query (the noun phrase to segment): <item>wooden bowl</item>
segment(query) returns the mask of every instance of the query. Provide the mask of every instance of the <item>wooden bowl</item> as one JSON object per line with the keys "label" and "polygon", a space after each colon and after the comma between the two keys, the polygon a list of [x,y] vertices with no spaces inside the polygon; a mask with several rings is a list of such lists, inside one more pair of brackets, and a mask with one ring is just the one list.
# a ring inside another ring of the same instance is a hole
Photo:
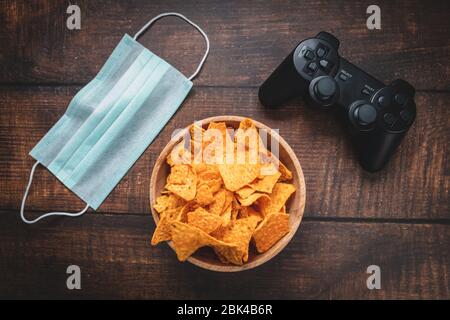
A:
{"label": "wooden bowl", "polygon": [[[279,155],[280,159],[288,169],[292,171],[293,179],[291,182],[295,185],[296,191],[286,204],[286,211],[290,216],[290,232],[281,239],[272,247],[267,251],[263,253],[257,253],[251,244],[248,262],[241,266],[221,263],[211,248],[203,248],[197,251],[194,255],[186,260],[191,263],[200,267],[214,271],[227,272],[234,272],[246,270],[259,266],[268,261],[278,254],[289,242],[296,232],[302,219],[304,211],[306,198],[306,191],[303,173],[299,162],[294,152],[282,137],[275,133],[272,137],[279,141]],[[168,155],[176,144],[180,142],[183,137],[187,132],[188,127],[178,133],[166,146],[158,157],[152,172],[150,184],[150,201],[151,211],[156,224],[159,222],[159,216],[153,207],[156,199],[165,186],[167,177],[170,172],[170,167],[166,161]],[[241,121],[246,118],[236,116],[218,116],[200,120],[205,129],[210,122],[225,122],[228,127],[237,129]],[[265,129],[270,136],[270,128],[263,124],[253,120],[257,129]],[[267,140],[269,143],[272,138],[268,136]],[[171,241],[169,244],[172,247]]]}

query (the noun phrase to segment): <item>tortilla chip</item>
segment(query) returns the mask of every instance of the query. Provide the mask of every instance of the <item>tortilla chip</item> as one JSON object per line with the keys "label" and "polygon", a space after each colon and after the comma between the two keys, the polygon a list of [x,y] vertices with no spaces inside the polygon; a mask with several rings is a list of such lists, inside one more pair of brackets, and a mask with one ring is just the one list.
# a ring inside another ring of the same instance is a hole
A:
{"label": "tortilla chip", "polygon": [[234,221],[236,220],[239,212],[239,210],[241,207],[239,203],[236,198],[233,197],[233,200],[231,206],[232,207],[231,220]]}
{"label": "tortilla chip", "polygon": [[239,219],[251,217],[254,217],[258,223],[262,221],[263,220],[263,216],[260,212],[256,211],[253,207],[241,207],[239,211]]}
{"label": "tortilla chip", "polygon": [[194,164],[193,167],[197,175],[201,181],[208,181],[214,179],[221,178],[217,165],[213,164],[210,164],[200,163],[198,164]]}
{"label": "tortilla chip", "polygon": [[195,199],[195,200],[199,205],[204,206],[209,204],[213,202],[214,200],[214,195],[209,186],[205,184],[204,184],[197,187],[197,193]]}
{"label": "tortilla chip", "polygon": [[270,201],[270,197],[266,194],[262,193],[253,193],[247,198],[242,198],[238,197],[238,200],[241,205],[246,207],[250,206],[255,203],[255,202],[261,198],[264,198]]}
{"label": "tortilla chip", "polygon": [[191,137],[192,140],[197,140],[195,139],[197,135],[201,138],[203,134],[205,131],[205,129],[204,129],[196,123],[193,123],[189,128],[189,133]]}
{"label": "tortilla chip", "polygon": [[232,219],[232,205],[229,205],[222,214],[221,216],[222,218],[222,226],[225,227],[229,225]]}
{"label": "tortilla chip", "polygon": [[266,152],[260,152],[259,156],[262,163],[269,164],[269,163],[274,165],[278,170],[281,174],[280,179],[280,181],[287,181],[292,180],[293,176],[292,177],[292,172],[278,159],[269,151],[264,151]]}
{"label": "tortilla chip", "polygon": [[197,178],[195,173],[189,165],[181,164],[183,165],[174,165],[167,179],[166,189],[187,201],[194,199],[196,194],[196,190]]}
{"label": "tortilla chip", "polygon": [[231,226],[224,231],[219,239],[227,243],[234,244],[234,247],[214,247],[215,252],[219,254],[223,258],[229,262],[236,265],[241,265],[248,261],[248,255],[249,245],[252,235],[257,223],[255,219],[251,217],[247,218],[241,219],[235,221]]}
{"label": "tortilla chip", "polygon": [[171,166],[182,164],[190,164],[192,160],[192,155],[185,147],[185,140],[183,140],[175,146],[171,151],[167,157],[166,162]]}
{"label": "tortilla chip", "polygon": [[163,216],[167,216],[169,219],[173,220],[177,220],[179,216],[179,214],[183,207],[178,207],[176,208],[170,208],[166,210],[161,213],[160,214],[160,218],[161,220]]}
{"label": "tortilla chip", "polygon": [[274,188],[272,193],[270,194],[271,202],[271,208],[270,212],[273,213],[277,213],[281,211],[286,202],[292,194],[296,191],[294,185],[290,184],[282,183],[277,183]]}
{"label": "tortilla chip", "polygon": [[187,213],[187,220],[189,225],[196,227],[200,229],[209,234],[216,230],[220,226],[222,225],[223,221],[222,217],[208,212],[204,208],[199,207],[194,211]]}
{"label": "tortilla chip", "polygon": [[226,125],[225,122],[221,122],[215,123],[216,122],[212,122],[208,125],[208,129],[206,130],[215,129],[219,131],[220,131],[223,137],[223,142],[226,143],[232,144],[233,142],[230,136]]}
{"label": "tortilla chip", "polygon": [[196,210],[199,206],[195,201],[191,201],[191,202],[186,203],[181,209],[178,214],[178,215],[175,216],[173,220],[179,221],[185,223],[187,223],[187,215],[188,213]]}
{"label": "tortilla chip", "polygon": [[260,178],[257,179],[250,184],[250,187],[256,191],[261,192],[268,193],[272,193],[272,191],[274,187],[281,175],[281,173],[277,171],[275,171],[277,172],[271,175],[265,175]]}
{"label": "tortilla chip", "polygon": [[[223,182],[218,169],[216,165],[198,164],[200,165],[194,165],[194,169],[197,175],[197,186],[199,187],[203,185],[207,186],[210,192],[214,194],[222,188]],[[202,191],[197,191],[197,196],[200,192]],[[212,203],[208,202],[207,204]]]}
{"label": "tortilla chip", "polygon": [[289,232],[289,215],[284,213],[271,213],[260,223],[256,229],[253,234],[253,238],[256,248],[259,253],[262,253],[268,250],[284,236]]}
{"label": "tortilla chip", "polygon": [[260,150],[265,150],[265,147],[261,138],[259,134],[258,130],[252,120],[247,118],[240,122],[239,128],[236,132],[235,137],[235,142],[238,149],[242,147],[247,151],[252,150],[256,152],[257,155]]}
{"label": "tortilla chip", "polygon": [[240,198],[247,198],[256,191],[256,190],[249,186],[244,186],[244,187],[240,189],[235,192]]}
{"label": "tortilla chip", "polygon": [[206,246],[212,246],[215,248],[229,247],[233,247],[234,245],[223,242],[212,237],[200,229],[181,222],[176,221],[171,223],[171,229],[172,245],[178,257],[179,261],[184,261],[192,255],[196,251],[200,248]]}
{"label": "tortilla chip", "polygon": [[153,206],[155,210],[159,213],[160,213],[168,209],[172,209],[174,208],[181,207],[185,204],[185,200],[173,194],[168,194],[170,195],[164,195],[157,197],[156,202]]}
{"label": "tortilla chip", "polygon": [[234,147],[233,142],[230,137],[225,122],[215,123],[213,122],[209,124],[208,129],[204,132],[202,145],[203,147],[203,161],[210,164],[219,164],[223,163],[227,152],[233,151]]}
{"label": "tortilla chip", "polygon": [[233,192],[226,190],[225,195],[225,200],[223,208],[223,211],[236,200],[235,199]]}
{"label": "tortilla chip", "polygon": [[153,245],[154,246],[163,241],[167,241],[171,240],[171,223],[172,221],[168,215],[164,215],[159,221],[159,222],[155,230],[151,240],[151,245]]}
{"label": "tortilla chip", "polygon": [[208,208],[208,211],[213,214],[220,215],[225,211],[230,204],[233,198],[233,194],[227,190],[225,189],[221,189],[216,193],[214,195],[214,202],[211,203]]}
{"label": "tortilla chip", "polygon": [[260,166],[257,164],[238,164],[234,163],[232,164],[224,164],[218,165],[221,176],[224,182],[226,188],[231,191],[236,191],[249,184],[258,176]]}

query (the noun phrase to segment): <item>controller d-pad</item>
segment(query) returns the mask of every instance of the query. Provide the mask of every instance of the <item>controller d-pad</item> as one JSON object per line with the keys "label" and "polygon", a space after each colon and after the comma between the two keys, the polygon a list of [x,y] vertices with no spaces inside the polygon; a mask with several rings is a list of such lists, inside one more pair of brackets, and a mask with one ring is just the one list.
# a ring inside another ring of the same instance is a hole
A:
{"label": "controller d-pad", "polygon": [[313,50],[306,46],[303,46],[300,51],[299,54],[299,56],[303,56],[304,58],[308,60],[312,60],[315,59],[315,55],[313,51]]}
{"label": "controller d-pad", "polygon": [[310,81],[317,76],[330,75],[340,60],[335,49],[323,40],[315,38],[311,38],[304,41],[298,45],[293,54],[293,60],[295,68],[300,75],[308,81]]}
{"label": "controller d-pad", "polygon": [[314,53],[310,50],[306,50],[304,54],[304,56],[307,60],[311,60],[315,58],[315,57]]}
{"label": "controller d-pad", "polygon": [[320,58],[321,58],[325,57],[329,50],[328,48],[323,45],[318,45],[317,49],[316,50],[316,55]]}
{"label": "controller d-pad", "polygon": [[316,62],[312,62],[308,64],[307,67],[310,72],[316,72],[318,68],[317,64]]}

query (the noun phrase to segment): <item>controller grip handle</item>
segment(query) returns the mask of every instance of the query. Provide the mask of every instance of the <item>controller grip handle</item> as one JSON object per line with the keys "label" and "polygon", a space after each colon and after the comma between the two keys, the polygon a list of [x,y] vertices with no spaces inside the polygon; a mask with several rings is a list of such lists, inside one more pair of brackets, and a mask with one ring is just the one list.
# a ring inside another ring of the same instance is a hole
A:
{"label": "controller grip handle", "polygon": [[293,97],[303,95],[306,93],[308,86],[307,82],[302,78],[295,68],[293,56],[295,50],[293,50],[283,61],[259,88],[259,92],[258,94],[260,102],[267,107],[277,107]]}
{"label": "controller grip handle", "polygon": [[375,130],[378,132],[361,132],[358,136],[354,137],[354,141],[361,165],[364,169],[370,172],[375,172],[381,170],[388,162],[401,142],[406,133],[393,133],[383,132],[380,130]]}

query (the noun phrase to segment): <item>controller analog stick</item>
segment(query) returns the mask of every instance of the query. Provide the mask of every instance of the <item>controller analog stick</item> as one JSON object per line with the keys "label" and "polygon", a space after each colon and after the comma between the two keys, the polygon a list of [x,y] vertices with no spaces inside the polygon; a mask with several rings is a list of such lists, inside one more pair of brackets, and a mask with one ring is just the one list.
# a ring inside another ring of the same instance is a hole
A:
{"label": "controller analog stick", "polygon": [[333,105],[337,100],[339,96],[339,88],[337,82],[332,77],[328,76],[319,76],[321,77],[314,78],[310,84],[309,89],[310,97],[317,103],[322,106],[327,107]]}
{"label": "controller analog stick", "polygon": [[337,88],[336,84],[334,80],[328,77],[326,77],[321,79],[315,84],[314,88],[314,92],[316,96],[319,100],[326,101],[330,99],[336,94]]}
{"label": "controller analog stick", "polygon": [[355,121],[360,125],[363,126],[367,126],[372,124],[376,121],[377,117],[377,111],[374,106],[373,106],[369,104],[363,104],[357,107],[356,107],[353,113]]}

